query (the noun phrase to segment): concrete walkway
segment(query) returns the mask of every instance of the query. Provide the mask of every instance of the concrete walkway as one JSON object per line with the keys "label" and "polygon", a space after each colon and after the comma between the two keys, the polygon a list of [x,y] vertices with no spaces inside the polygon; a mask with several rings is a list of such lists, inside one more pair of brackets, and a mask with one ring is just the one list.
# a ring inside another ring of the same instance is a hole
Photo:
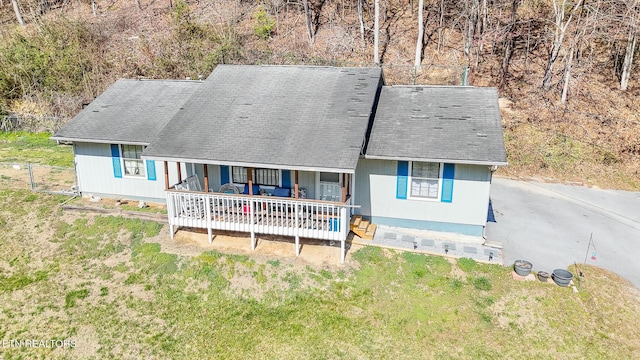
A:
{"label": "concrete walkway", "polygon": [[[487,239],[503,243],[504,260],[507,265],[518,259],[532,261],[534,269],[550,272],[557,268],[565,268],[575,262],[579,265],[584,262],[587,254],[587,264],[601,267],[612,271],[624,277],[640,289],[640,193],[624,191],[591,189],[587,187],[511,180],[495,177],[491,189],[491,195],[494,221],[487,224]],[[591,260],[594,250],[591,246],[588,250],[591,233],[595,246],[596,260]]]}
{"label": "concrete walkway", "polygon": [[358,244],[380,246],[390,248],[420,252],[437,255],[444,255],[454,257],[466,257],[485,262],[489,262],[503,265],[503,257],[501,249],[483,245],[484,239],[480,237],[476,237],[438,232],[407,229],[383,226],[378,226],[373,240],[363,240],[355,237],[354,242]]}

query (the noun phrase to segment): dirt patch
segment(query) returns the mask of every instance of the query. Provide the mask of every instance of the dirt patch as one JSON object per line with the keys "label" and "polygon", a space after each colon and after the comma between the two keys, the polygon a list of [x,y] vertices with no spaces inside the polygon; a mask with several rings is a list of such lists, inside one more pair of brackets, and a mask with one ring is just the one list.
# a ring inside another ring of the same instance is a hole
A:
{"label": "dirt patch", "polygon": [[164,252],[187,256],[197,256],[206,251],[215,250],[225,253],[239,255],[248,255],[260,262],[265,262],[269,260],[277,260],[285,264],[291,264],[297,267],[303,267],[310,266],[317,269],[328,269],[332,270],[352,267],[351,255],[362,246],[346,244],[349,248],[344,265],[340,263],[340,247],[337,241],[334,246],[330,246],[328,241],[309,239],[300,239],[301,248],[300,255],[296,257],[294,240],[284,237],[258,235],[256,250],[251,250],[250,238],[246,233],[221,232],[214,236],[213,242],[209,243],[205,232],[198,229],[177,231],[172,241],[169,235],[168,226],[165,226],[157,237],[147,240],[151,242],[159,242]]}

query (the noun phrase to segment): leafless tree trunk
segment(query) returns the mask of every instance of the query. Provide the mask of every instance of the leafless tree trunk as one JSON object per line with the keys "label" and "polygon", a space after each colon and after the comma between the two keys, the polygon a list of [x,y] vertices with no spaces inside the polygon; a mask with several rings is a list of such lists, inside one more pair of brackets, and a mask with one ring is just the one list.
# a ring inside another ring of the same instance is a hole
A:
{"label": "leafless tree trunk", "polygon": [[97,16],[97,5],[96,0],[92,0],[92,5],[93,15],[96,16]]}
{"label": "leafless tree trunk", "polygon": [[418,36],[416,44],[415,56],[415,60],[414,65],[416,72],[420,66],[422,58],[422,54],[424,34],[423,9],[424,11],[424,0],[419,0],[418,11]]}
{"label": "leafless tree trunk", "polygon": [[474,36],[475,38],[476,25],[478,21],[478,9],[479,5],[478,0],[467,0],[465,2],[467,7],[467,11],[466,15],[467,23],[464,46],[463,51],[466,58],[469,63],[470,61],[473,44]]}
{"label": "leafless tree trunk", "polygon": [[571,9],[568,18],[565,20],[565,11],[568,0],[552,0],[554,16],[555,16],[554,27],[554,36],[549,53],[542,86],[543,90],[550,90],[553,73],[553,69],[559,55],[566,32],[566,31],[572,20],[574,15],[580,7],[583,0],[578,0]]}
{"label": "leafless tree trunk", "polygon": [[443,46],[444,41],[443,37],[444,17],[444,0],[440,0],[439,13],[438,37],[437,51],[439,54],[441,47],[442,46]]}
{"label": "leafless tree trunk", "polygon": [[311,8],[309,2],[309,0],[303,0],[303,6],[305,15],[305,19],[306,29],[309,41],[312,46],[313,44],[315,39],[314,38],[315,35],[313,27],[312,18]]}
{"label": "leafless tree trunk", "polygon": [[139,10],[142,10],[141,2],[140,0],[136,0],[136,4]]}
{"label": "leafless tree trunk", "polygon": [[18,0],[11,0],[12,2],[13,8],[18,22],[22,27],[25,24],[21,13],[19,5]]}
{"label": "leafless tree trunk", "polygon": [[364,30],[363,9],[363,3],[362,5],[363,0],[358,0],[357,7],[358,13],[358,17],[360,28],[360,35],[363,48],[366,44],[365,43],[364,34]]}
{"label": "leafless tree trunk", "polygon": [[627,90],[633,62],[633,60],[637,42],[637,33],[635,27],[631,27],[629,31],[629,35],[626,48],[624,60],[622,66],[622,70],[620,82],[620,88],[623,92]]}
{"label": "leafless tree trunk", "polygon": [[502,63],[502,70],[499,87],[503,88],[506,84],[509,73],[509,69],[511,58],[512,58],[515,44],[515,36],[514,31],[517,18],[517,11],[521,0],[512,0],[512,4],[510,21],[507,27],[506,33],[504,37],[505,39],[503,60]]}
{"label": "leafless tree trunk", "polygon": [[574,47],[572,42],[572,45],[569,50],[568,54],[566,55],[567,57],[565,65],[564,80],[563,88],[561,97],[561,101],[563,104],[566,102],[567,98],[569,84],[571,76],[571,68],[574,55]]}
{"label": "leafless tree trunk", "polygon": [[374,62],[377,66],[378,65],[380,64],[379,55],[379,9],[380,5],[379,4],[379,0],[375,0],[374,5],[374,14],[375,12],[374,18],[375,16],[374,23]]}

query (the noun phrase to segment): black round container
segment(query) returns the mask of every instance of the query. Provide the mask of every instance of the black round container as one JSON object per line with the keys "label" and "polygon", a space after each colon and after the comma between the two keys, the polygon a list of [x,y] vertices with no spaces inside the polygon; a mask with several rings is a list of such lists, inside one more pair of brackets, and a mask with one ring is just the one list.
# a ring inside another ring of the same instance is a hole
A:
{"label": "black round container", "polygon": [[547,282],[549,277],[549,274],[547,272],[543,271],[539,271],[537,274],[538,280],[542,282]]}
{"label": "black round container", "polygon": [[526,277],[526,276],[530,274],[532,267],[532,263],[524,260],[516,260],[514,263],[514,269],[516,273],[520,276]]}
{"label": "black round container", "polygon": [[567,287],[570,283],[573,277],[572,273],[566,270],[562,269],[555,269],[552,274],[552,278],[556,284],[563,287]]}

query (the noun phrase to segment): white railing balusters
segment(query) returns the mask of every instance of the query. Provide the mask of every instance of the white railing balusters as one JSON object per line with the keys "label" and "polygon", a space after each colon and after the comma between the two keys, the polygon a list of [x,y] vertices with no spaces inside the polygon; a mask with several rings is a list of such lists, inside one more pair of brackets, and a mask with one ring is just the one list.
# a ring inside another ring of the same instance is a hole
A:
{"label": "white railing balusters", "polygon": [[168,190],[166,194],[167,204],[167,213],[171,227],[177,226],[201,228],[206,228],[210,235],[212,230],[224,230],[290,236],[306,237],[329,240],[344,240],[348,234],[350,199],[345,204],[314,200],[310,200],[214,193],[203,193],[186,191]]}

